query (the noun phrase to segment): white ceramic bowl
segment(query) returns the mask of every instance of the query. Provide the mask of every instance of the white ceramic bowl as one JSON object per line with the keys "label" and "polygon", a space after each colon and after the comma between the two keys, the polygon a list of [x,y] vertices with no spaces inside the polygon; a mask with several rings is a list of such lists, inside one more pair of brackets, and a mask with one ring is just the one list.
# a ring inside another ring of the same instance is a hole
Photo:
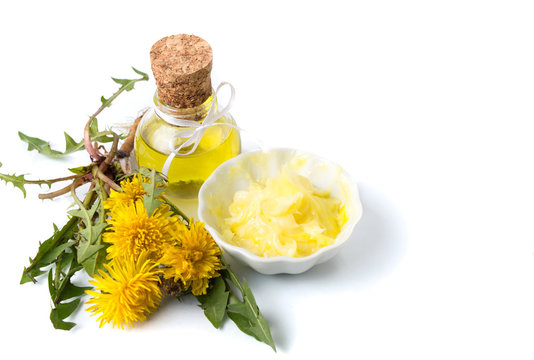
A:
{"label": "white ceramic bowl", "polygon": [[[264,152],[256,151],[242,154],[224,163],[215,170],[202,186],[199,193],[199,217],[220,247],[238,261],[247,265],[259,272],[265,274],[276,274],[283,273],[296,274],[306,271],[315,265],[324,262],[337,254],[349,238],[355,226],[359,221],[362,215],[362,206],[356,184],[344,170],[339,166],[318,156],[294,149],[275,149]],[[324,190],[329,190],[332,196],[341,200],[345,205],[348,216],[348,220],[341,230],[333,244],[322,248],[316,252],[306,257],[290,257],[286,256],[268,257],[260,257],[243,248],[230,244],[223,236],[223,223],[225,218],[229,216],[229,207],[233,200],[234,194],[238,191],[247,189],[254,182],[265,183],[267,178],[278,176],[283,166],[298,157],[301,165],[296,172],[308,178],[315,187]]]}

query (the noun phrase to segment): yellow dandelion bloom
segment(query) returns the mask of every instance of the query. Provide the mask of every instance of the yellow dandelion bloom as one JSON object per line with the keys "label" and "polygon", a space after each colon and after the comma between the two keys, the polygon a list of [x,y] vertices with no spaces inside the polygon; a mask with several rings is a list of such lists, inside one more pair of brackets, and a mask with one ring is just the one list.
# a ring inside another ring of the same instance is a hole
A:
{"label": "yellow dandelion bloom", "polygon": [[139,200],[143,200],[143,197],[146,193],[142,185],[142,178],[140,174],[137,174],[129,179],[121,181],[120,185],[123,190],[123,192],[116,191],[111,189],[109,198],[104,201],[104,207],[112,211],[119,205],[129,205],[133,204]]}
{"label": "yellow dandelion bloom", "polygon": [[186,290],[191,287],[193,295],[200,295],[205,294],[209,284],[209,279],[220,275],[217,271],[223,269],[220,259],[220,249],[201,221],[195,223],[191,222],[190,227],[182,227],[178,233],[178,237],[179,245],[167,245],[164,253],[159,263],[166,266],[163,270],[164,277],[168,279],[172,278],[175,282],[179,280],[183,283]]}
{"label": "yellow dandelion bloom", "polygon": [[151,216],[148,216],[142,201],[138,200],[133,205],[123,206],[119,206],[114,209],[112,216],[108,221],[110,225],[109,230],[103,234],[103,240],[111,244],[107,249],[109,260],[120,256],[133,257],[135,260],[141,253],[145,251],[149,253],[149,257],[156,261],[163,254],[163,247],[166,242],[170,242],[175,239],[180,226],[185,227],[178,217],[172,213],[167,205],[160,205]]}
{"label": "yellow dandelion bloom", "polygon": [[133,327],[135,321],[145,321],[148,314],[157,309],[160,303],[162,295],[159,286],[160,280],[158,275],[161,271],[157,268],[157,264],[148,258],[147,253],[143,253],[136,261],[132,261],[125,257],[116,258],[105,266],[107,273],[101,270],[90,282],[98,291],[89,290],[85,292],[93,297],[85,303],[91,306],[86,310],[92,312],[92,316],[99,315],[100,327],[107,323],[112,323],[113,327],[117,326],[123,329],[125,325]]}

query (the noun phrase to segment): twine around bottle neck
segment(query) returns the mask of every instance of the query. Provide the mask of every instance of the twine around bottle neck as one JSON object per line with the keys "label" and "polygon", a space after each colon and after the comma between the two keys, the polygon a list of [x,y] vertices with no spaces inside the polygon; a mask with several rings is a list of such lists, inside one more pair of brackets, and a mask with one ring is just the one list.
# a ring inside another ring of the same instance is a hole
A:
{"label": "twine around bottle neck", "polygon": [[[187,156],[193,154],[196,150],[206,130],[211,127],[216,126],[228,126],[240,131],[240,128],[233,124],[222,122],[215,122],[228,115],[233,103],[235,95],[235,89],[229,82],[221,82],[218,86],[214,94],[207,114],[202,121],[189,120],[167,114],[156,106],[156,112],[159,117],[168,123],[177,126],[186,128],[177,132],[169,140],[169,148],[171,151],[165,162],[161,172],[166,177],[173,160],[176,156]],[[217,96],[220,90],[224,86],[229,86],[231,93],[227,104],[218,112],[217,100]],[[176,147],[174,145],[177,138],[181,138],[188,139]],[[181,152],[181,150],[190,146],[192,147],[186,152]]]}

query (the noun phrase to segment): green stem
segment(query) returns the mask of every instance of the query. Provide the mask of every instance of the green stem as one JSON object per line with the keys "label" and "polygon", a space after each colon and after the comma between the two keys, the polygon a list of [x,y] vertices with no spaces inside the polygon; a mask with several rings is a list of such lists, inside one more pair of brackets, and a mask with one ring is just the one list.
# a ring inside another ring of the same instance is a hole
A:
{"label": "green stem", "polygon": [[114,132],[110,131],[106,131],[101,134],[105,134],[113,136],[113,142],[111,148],[104,161],[99,167],[99,171],[105,172],[108,167],[112,162],[117,152],[118,146],[119,136]]}
{"label": "green stem", "polygon": [[[102,223],[101,224],[106,222],[106,210],[104,206],[104,202],[107,198],[108,196],[106,191],[104,190],[102,181],[100,180],[96,180],[96,183],[97,191],[99,195],[101,201],[100,202],[100,210],[99,223]],[[102,235],[100,235],[97,240],[97,245],[101,245],[102,241]],[[97,263],[99,254],[102,252],[98,251],[96,254],[95,263]]]}
{"label": "green stem", "polygon": [[238,288],[242,295],[243,293],[244,295],[244,289],[241,284],[239,280],[235,274],[225,260],[223,255],[221,255],[221,262],[224,267],[225,271],[227,274],[230,281]]}
{"label": "green stem", "polygon": [[57,305],[56,298],[58,298],[59,286],[60,282],[61,266],[61,260],[62,256],[61,255],[57,258],[54,276],[54,287],[56,290],[56,294],[54,300],[53,298],[54,306],[56,306]]}
{"label": "green stem", "polygon": [[92,221],[91,216],[90,216],[84,203],[83,204],[77,196],[75,191],[76,187],[76,181],[72,184],[71,190],[71,194],[75,202],[84,216],[87,221],[86,223],[88,232],[88,236],[89,240],[92,239]]}
{"label": "green stem", "polygon": [[[70,265],[70,268],[68,273],[66,274],[60,287],[57,286],[60,284],[56,284],[56,295],[53,300],[54,306],[58,305],[60,301],[61,295],[66,286],[69,282],[70,279],[75,273],[83,268],[82,266],[78,266],[74,267],[71,265],[73,264],[75,260],[73,259]],[[56,275],[55,273],[56,277],[58,273],[57,270],[57,266],[56,269]],[[59,263],[59,261],[56,265],[56,267]],[[58,280],[59,282],[59,278],[58,276]]]}
{"label": "green stem", "polygon": [[[241,284],[237,277],[233,272],[230,267],[226,262],[223,256],[221,254],[221,262],[225,268],[225,272],[229,280],[240,290],[244,305],[245,303],[250,310],[252,314],[254,314],[257,324],[263,333],[264,337],[263,341],[272,347],[275,352],[276,348],[272,339],[269,328],[265,328],[262,322],[263,317],[260,312],[258,307],[252,303],[250,299],[246,294],[245,290]],[[230,287],[230,296],[234,295]]]}
{"label": "green stem", "polygon": [[58,196],[63,195],[71,191],[71,189],[74,183],[76,183],[76,187],[77,187],[81,186],[89,181],[85,176],[86,175],[76,175],[75,180],[72,184],[60,189],[53,192],[40,194],[39,193],[38,198],[42,200],[47,199],[52,199]]}
{"label": "green stem", "polygon": [[73,180],[80,177],[84,176],[84,174],[76,174],[78,175],[74,175],[60,178],[51,179],[47,180],[24,180],[23,182],[26,184],[33,184],[42,185],[44,184],[49,185],[53,183],[70,180]]}
{"label": "green stem", "polygon": [[133,79],[128,82],[120,87],[118,91],[117,91],[100,106],[94,114],[90,117],[85,126],[84,133],[84,144],[86,149],[91,156],[96,159],[102,159],[103,155],[98,152],[93,146],[91,142],[90,131],[90,126],[92,122],[105,108],[110,106],[114,99],[133,84],[139,81],[143,81],[149,79],[146,75],[139,79]]}
{"label": "green stem", "polygon": [[103,181],[107,184],[114,190],[118,192],[123,192],[122,188],[118,185],[112,180],[108,177],[99,169],[97,169],[96,174],[96,175],[99,179]]}

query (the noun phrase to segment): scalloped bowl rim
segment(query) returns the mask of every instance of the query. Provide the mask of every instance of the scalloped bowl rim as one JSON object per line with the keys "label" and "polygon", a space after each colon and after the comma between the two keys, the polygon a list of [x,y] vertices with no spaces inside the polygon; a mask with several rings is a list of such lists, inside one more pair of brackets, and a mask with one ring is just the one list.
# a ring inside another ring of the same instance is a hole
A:
{"label": "scalloped bowl rim", "polygon": [[[363,214],[363,209],[357,185],[353,178],[340,166],[336,163],[310,152],[291,148],[275,148],[266,150],[257,150],[240,154],[233,158],[228,160],[219,166],[208,178],[201,187],[199,193],[199,203],[198,212],[199,220],[203,222],[215,240],[221,247],[232,255],[237,257],[234,253],[238,253],[241,257],[258,264],[275,264],[279,263],[288,264],[298,264],[309,263],[310,266],[301,271],[297,270],[297,272],[303,272],[317,264],[322,262],[323,256],[325,261],[329,259],[324,255],[335,251],[347,242],[351,236],[355,227],[361,219]],[[350,185],[351,194],[354,201],[355,215],[351,223],[347,224],[338,235],[334,243],[321,248],[312,254],[304,257],[279,256],[269,257],[262,257],[255,254],[244,248],[228,243],[216,228],[215,228],[208,223],[203,215],[205,211],[209,211],[204,200],[205,194],[209,188],[211,183],[214,183],[218,174],[227,168],[231,168],[235,163],[240,161],[244,157],[263,152],[268,153],[280,151],[291,151],[306,155],[339,167]],[[248,261],[244,261],[247,265],[260,272],[266,274],[289,273],[294,272],[283,271],[267,272],[258,269]]]}

